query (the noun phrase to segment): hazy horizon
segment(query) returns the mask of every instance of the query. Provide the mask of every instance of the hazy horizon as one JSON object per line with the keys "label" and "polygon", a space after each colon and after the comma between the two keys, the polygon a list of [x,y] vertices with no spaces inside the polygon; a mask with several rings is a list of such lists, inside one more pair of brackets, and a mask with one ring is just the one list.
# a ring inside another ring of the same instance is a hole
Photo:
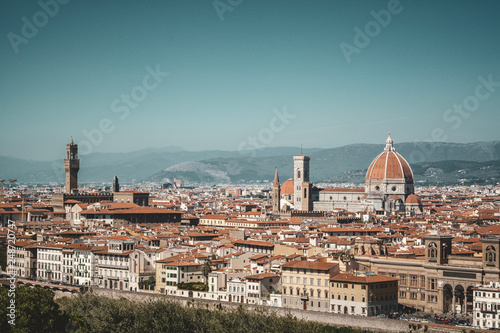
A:
{"label": "hazy horizon", "polygon": [[[95,153],[100,154],[129,154],[137,152],[152,150],[150,151],[168,151],[175,147],[175,152],[193,152],[191,153],[210,151],[238,152],[237,148],[233,150],[223,149],[214,149],[198,150],[184,149],[183,147],[175,146],[166,146],[162,147],[147,147],[135,150],[125,151],[104,151],[92,152],[91,154]],[[339,146],[325,147],[318,147],[320,146],[312,147],[288,146],[267,146],[262,148],[258,148],[257,150],[266,149],[289,148],[297,148],[297,154],[299,154],[302,148],[304,154],[309,154],[308,150],[325,150],[338,148],[355,145],[385,145],[385,141],[377,143],[357,142]],[[60,147],[61,155],[55,158],[45,159],[32,159],[21,157],[5,155],[0,155],[0,157],[16,158],[20,159],[38,161],[48,161],[61,160],[65,158],[66,143]],[[496,142],[500,140],[492,140],[490,141],[455,142],[433,142],[436,143],[459,144],[472,144],[484,142]],[[428,143],[425,141],[416,141],[412,142],[406,141],[408,142],[394,142],[394,146],[397,152],[397,147],[399,144],[420,143]],[[84,155],[80,155],[80,159],[85,159],[86,154]],[[247,156],[243,151],[241,156]],[[78,141],[73,143],[78,144]]]}

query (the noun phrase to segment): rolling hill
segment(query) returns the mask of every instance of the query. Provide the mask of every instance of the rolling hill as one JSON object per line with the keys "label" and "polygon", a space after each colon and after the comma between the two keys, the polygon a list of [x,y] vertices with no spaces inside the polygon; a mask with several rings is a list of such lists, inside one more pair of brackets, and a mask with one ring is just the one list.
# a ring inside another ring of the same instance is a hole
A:
{"label": "rolling hill", "polygon": [[[293,160],[292,156],[299,152],[298,147],[270,147],[248,152],[214,150],[197,152],[184,150],[178,147],[169,147],[161,149],[148,149],[127,153],[94,153],[80,157],[79,182],[110,183],[116,174],[122,183],[129,183],[133,180],[158,182],[174,178],[181,179],[190,184],[209,183],[245,183],[272,180],[277,166],[282,181],[292,177]],[[405,157],[412,167],[416,176],[416,181],[440,182],[440,181],[460,183],[464,175],[463,169],[470,179],[475,179],[479,182],[495,179],[496,161],[500,160],[500,141],[469,143],[426,143],[420,142],[395,144],[396,150]],[[312,148],[304,149],[304,153],[311,156],[311,182],[363,181],[363,170],[367,169],[372,160],[383,150],[384,145],[366,144],[354,144],[336,148],[326,149]],[[25,183],[35,183],[64,182],[63,160],[47,161],[35,161],[0,156],[0,177],[6,179],[13,178]]]}

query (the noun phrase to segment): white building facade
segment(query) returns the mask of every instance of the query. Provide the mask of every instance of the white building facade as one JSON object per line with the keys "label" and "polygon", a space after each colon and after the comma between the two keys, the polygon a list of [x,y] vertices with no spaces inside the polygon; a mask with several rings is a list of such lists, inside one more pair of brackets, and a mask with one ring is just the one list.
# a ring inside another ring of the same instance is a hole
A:
{"label": "white building facade", "polygon": [[474,325],[479,327],[482,329],[488,329],[492,328],[496,329],[500,329],[500,283],[495,285],[473,288],[473,321]]}

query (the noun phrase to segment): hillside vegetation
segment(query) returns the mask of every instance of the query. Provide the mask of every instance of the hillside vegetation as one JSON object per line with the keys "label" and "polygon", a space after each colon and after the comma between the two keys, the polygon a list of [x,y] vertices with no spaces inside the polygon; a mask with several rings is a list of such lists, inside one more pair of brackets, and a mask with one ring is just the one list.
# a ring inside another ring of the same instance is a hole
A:
{"label": "hillside vegetation", "polygon": [[272,311],[262,308],[250,310],[240,306],[233,309],[228,309],[221,307],[217,310],[209,310],[203,305],[193,305],[185,307],[177,302],[163,299],[147,301],[138,306],[136,302],[130,301],[124,298],[118,300],[89,294],[73,298],[60,300],[61,310],[71,318],[72,332],[93,332],[97,333],[112,332],[173,332],[178,333],[205,332],[209,333],[228,332],[236,333],[251,332],[267,332],[271,333],[294,332],[312,333],[317,332],[347,333],[356,332],[369,332],[364,330],[358,330],[347,327],[339,328],[298,319],[291,315],[281,316]]}
{"label": "hillside vegetation", "polygon": [[335,327],[298,319],[291,315],[281,316],[266,308],[248,309],[241,306],[229,310],[219,305],[216,310],[208,310],[206,305],[196,305],[192,303],[186,307],[175,301],[164,299],[151,300],[139,303],[125,299],[113,299],[88,293],[71,298],[64,298],[54,301],[54,294],[53,290],[25,285],[16,288],[15,307],[15,325],[9,324],[8,307],[12,298],[8,296],[8,289],[0,285],[0,333],[55,333],[59,332],[72,333],[103,333],[107,332],[134,333],[138,332],[179,333],[204,332],[208,333],[229,332],[233,333],[268,332],[296,332],[313,333],[317,332],[346,333],[367,333],[370,331],[354,329],[349,327]]}

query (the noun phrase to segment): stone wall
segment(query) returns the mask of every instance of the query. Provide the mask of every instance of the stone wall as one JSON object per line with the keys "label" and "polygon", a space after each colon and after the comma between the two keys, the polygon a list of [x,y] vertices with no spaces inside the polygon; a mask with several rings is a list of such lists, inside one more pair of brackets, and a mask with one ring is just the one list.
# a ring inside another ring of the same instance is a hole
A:
{"label": "stone wall", "polygon": [[[372,317],[353,316],[321,312],[272,307],[268,308],[280,314],[284,315],[289,312],[294,316],[300,319],[315,321],[334,326],[349,326],[364,329],[368,329],[375,332],[408,332],[408,322],[403,321]],[[226,308],[235,308],[242,305],[250,309],[257,307],[257,306],[245,304],[224,302],[213,301],[205,299],[200,299],[177,297],[167,296],[155,293],[143,292],[139,292],[119,291],[106,289],[94,288],[93,292],[98,295],[114,298],[119,298],[123,297],[135,301],[146,301],[156,299],[166,299],[175,300],[184,305],[191,304],[200,305],[215,309],[218,303]]]}

